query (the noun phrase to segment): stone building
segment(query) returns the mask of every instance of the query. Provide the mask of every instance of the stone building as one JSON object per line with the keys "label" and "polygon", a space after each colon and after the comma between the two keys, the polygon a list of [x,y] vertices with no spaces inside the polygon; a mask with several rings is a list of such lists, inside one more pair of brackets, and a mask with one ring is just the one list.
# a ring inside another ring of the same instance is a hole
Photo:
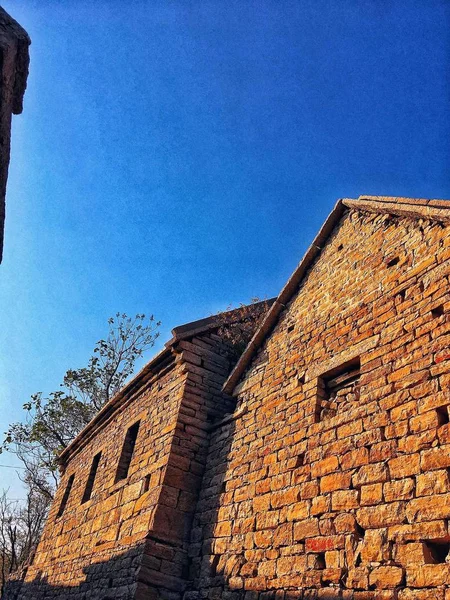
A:
{"label": "stone building", "polygon": [[25,30],[0,7],[0,264],[2,260],[4,231],[6,186],[10,156],[10,143],[12,114],[20,114],[22,110],[23,96],[25,91],[28,73],[29,59],[29,49],[30,40]]}
{"label": "stone building", "polygon": [[11,585],[7,599],[56,598],[88,599],[245,600],[450,600],[450,422],[450,318],[450,201],[376,197],[340,200],[229,375],[229,348],[209,319],[176,330],[166,348],[92,421],[61,457],[65,472],[34,560],[23,580]]}

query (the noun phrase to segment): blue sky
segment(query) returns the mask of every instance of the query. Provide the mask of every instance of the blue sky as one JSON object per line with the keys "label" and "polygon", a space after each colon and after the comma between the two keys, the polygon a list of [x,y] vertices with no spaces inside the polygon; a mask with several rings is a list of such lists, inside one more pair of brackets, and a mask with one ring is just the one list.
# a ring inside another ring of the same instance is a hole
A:
{"label": "blue sky", "polygon": [[[6,0],[1,5],[27,29],[32,39],[30,76],[22,115],[14,118],[4,260],[0,268],[0,432],[21,416],[21,406],[33,392],[56,390],[67,368],[84,366],[96,341],[105,334],[107,318],[116,312],[146,312],[163,321],[161,343],[175,325],[206,316],[234,303],[277,294],[338,197],[370,194],[449,198],[450,194],[450,132],[449,109],[450,3],[442,0],[362,0],[156,1]],[[0,468],[0,488],[10,486],[12,495],[22,495],[14,469]],[[1,456],[0,464],[14,464],[13,457]]]}

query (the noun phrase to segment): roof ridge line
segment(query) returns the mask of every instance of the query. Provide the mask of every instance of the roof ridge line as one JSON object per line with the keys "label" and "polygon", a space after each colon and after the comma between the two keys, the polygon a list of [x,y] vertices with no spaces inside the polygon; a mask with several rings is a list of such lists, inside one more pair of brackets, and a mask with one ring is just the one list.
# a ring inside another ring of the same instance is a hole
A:
{"label": "roof ridge line", "polygon": [[403,217],[417,218],[422,219],[430,219],[440,221],[446,221],[450,220],[450,200],[428,200],[400,198],[400,199],[384,197],[380,200],[378,197],[360,196],[357,200],[351,199],[342,199],[342,203],[348,208],[379,213],[387,213]]}

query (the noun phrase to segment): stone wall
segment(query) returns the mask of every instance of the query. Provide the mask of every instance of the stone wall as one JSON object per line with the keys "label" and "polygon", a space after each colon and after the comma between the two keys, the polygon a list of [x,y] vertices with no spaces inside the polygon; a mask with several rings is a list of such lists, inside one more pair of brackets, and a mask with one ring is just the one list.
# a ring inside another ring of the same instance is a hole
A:
{"label": "stone wall", "polygon": [[13,114],[20,114],[22,110],[22,104],[28,75],[29,57],[28,49],[30,40],[25,30],[0,7],[0,264],[2,260],[4,231],[6,187],[10,155],[11,119]]}
{"label": "stone wall", "polygon": [[450,441],[449,406],[450,358],[449,227],[443,222],[362,210],[347,210],[301,281],[299,289],[282,312],[273,332],[262,344],[237,389],[237,417],[214,432],[192,532],[191,559],[191,586],[184,600],[200,598],[238,600],[274,599],[441,600],[450,598],[449,530],[450,504]]}
{"label": "stone wall", "polygon": [[[12,578],[5,595],[7,600],[52,598],[91,599],[150,599],[155,598],[180,599],[186,585],[188,570],[188,549],[192,520],[206,460],[210,424],[235,408],[233,400],[222,393],[222,386],[230,369],[230,345],[216,333],[216,328],[208,326],[201,331],[177,337],[92,422],[61,457],[64,473],[33,562],[26,570]],[[139,426],[127,474],[117,482],[118,470],[127,433],[139,420]],[[92,484],[90,498],[85,498],[88,481]]]}
{"label": "stone wall", "polygon": [[[450,391],[450,320],[450,271],[449,202],[366,200],[340,202],[269,312],[231,375],[233,351],[215,323],[209,319],[176,329],[166,348],[104,409],[61,456],[65,473],[33,564],[11,582],[5,600],[57,599],[128,600],[450,600]],[[128,472],[123,475],[124,442],[138,419],[140,424]],[[235,399],[223,392],[236,380]],[[74,474],[73,485],[67,495],[67,485]],[[124,479],[117,481],[118,465]]]}

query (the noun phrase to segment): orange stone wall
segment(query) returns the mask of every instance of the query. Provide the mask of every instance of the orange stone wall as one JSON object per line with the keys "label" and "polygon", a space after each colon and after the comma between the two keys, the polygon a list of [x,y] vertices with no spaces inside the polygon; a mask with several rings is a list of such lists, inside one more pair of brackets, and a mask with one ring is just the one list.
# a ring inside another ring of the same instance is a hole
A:
{"label": "orange stone wall", "polygon": [[[259,350],[238,389],[236,419],[214,431],[191,539],[191,588],[185,600],[225,598],[229,600],[327,599],[378,600],[448,600],[450,596],[449,532],[450,504],[450,428],[448,410],[450,403],[450,292],[450,228],[438,222],[350,210],[344,215],[263,346]],[[358,357],[360,361],[360,379],[357,393],[347,395],[328,410],[322,400],[323,377]]]}
{"label": "orange stone wall", "polygon": [[[5,595],[7,600],[34,600],[52,598],[76,600],[97,599],[112,600],[152,600],[156,598],[180,600],[186,586],[188,570],[188,549],[192,521],[207,454],[210,423],[233,410],[233,401],[222,394],[222,386],[230,369],[230,347],[212,330],[186,337],[172,344],[164,359],[164,364],[150,368],[146,374],[126,389],[116,408],[91,431],[87,430],[67,455],[63,455],[64,473],[33,562],[24,573],[13,578]],[[116,483],[115,476],[124,439],[128,428],[140,419],[140,426],[127,477]],[[81,503],[94,455],[102,453],[90,501]],[[75,478],[63,515],[58,513],[67,483],[73,473]]]}
{"label": "orange stone wall", "polygon": [[[42,578],[50,590],[62,586],[76,587],[85,581],[87,572],[92,572],[95,564],[111,566],[98,569],[99,579],[90,577],[90,586],[113,590],[134,586],[146,535],[153,527],[156,507],[160,496],[178,409],[182,394],[184,377],[180,377],[179,368],[174,367],[154,384],[141,391],[138,397],[124,405],[113,416],[79,452],[70,459],[55,498],[33,563],[28,570],[26,582],[31,584],[24,597],[39,597]],[[141,422],[127,479],[115,483],[116,470],[127,428],[140,419]],[[91,500],[80,504],[93,458],[100,450],[102,454]],[[65,511],[60,518],[57,514],[68,479],[73,473],[75,478]],[[143,494],[146,475],[150,475],[150,490]],[[130,568],[134,558],[134,569]]]}

